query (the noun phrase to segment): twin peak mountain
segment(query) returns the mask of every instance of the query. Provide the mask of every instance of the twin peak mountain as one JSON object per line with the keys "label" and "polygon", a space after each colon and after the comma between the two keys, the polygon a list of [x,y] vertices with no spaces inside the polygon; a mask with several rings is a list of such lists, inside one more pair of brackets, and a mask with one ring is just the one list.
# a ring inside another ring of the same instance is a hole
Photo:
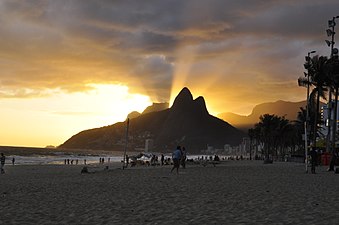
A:
{"label": "twin peak mountain", "polygon": [[[131,151],[144,148],[146,139],[153,139],[153,147],[152,151],[163,152],[170,152],[178,145],[184,146],[192,153],[199,153],[209,145],[215,148],[224,148],[224,144],[235,145],[240,144],[245,134],[228,123],[209,114],[207,110],[204,98],[200,96],[194,100],[192,95],[188,88],[184,87],[180,92],[176,98],[171,108],[164,109],[164,110],[146,113],[145,112],[134,118],[130,119],[128,138],[128,149]],[[120,122],[112,125],[83,131],[73,136],[60,146],[60,148],[77,149],[119,150],[122,150],[126,140],[126,122]]]}

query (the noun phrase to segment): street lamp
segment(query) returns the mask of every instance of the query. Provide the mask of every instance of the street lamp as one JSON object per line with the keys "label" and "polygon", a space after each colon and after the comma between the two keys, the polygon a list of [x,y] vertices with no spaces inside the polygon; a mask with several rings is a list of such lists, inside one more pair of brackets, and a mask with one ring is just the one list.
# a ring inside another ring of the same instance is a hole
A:
{"label": "street lamp", "polygon": [[[329,109],[328,115],[330,124],[328,128],[327,141],[327,151],[331,150],[330,149],[330,143],[332,140],[331,147],[332,145],[332,159],[334,158],[335,150],[335,138],[337,123],[337,110],[338,88],[336,85],[335,90],[335,96],[334,107],[333,112],[334,110],[333,120],[331,124],[331,116],[332,107],[330,107],[332,102],[331,96],[332,88],[331,89],[329,97],[329,104],[328,111]],[[325,40],[326,44],[330,47],[331,47],[331,51],[330,60],[332,61],[333,56],[338,54],[338,49],[334,48],[335,41],[334,43],[335,28],[336,24],[335,19],[339,18],[339,16],[334,16],[331,21],[330,19],[328,22],[328,27],[331,29],[327,29],[326,32],[328,37],[331,37],[331,41],[327,40]],[[331,163],[329,169],[330,170],[334,170],[334,166],[331,159]],[[331,137],[331,126],[332,124],[332,139],[331,141],[330,135]]]}
{"label": "street lamp", "polygon": [[305,161],[306,173],[308,173],[308,144],[307,133],[308,129],[309,113],[309,72],[311,57],[310,59],[310,54],[312,54],[316,52],[317,51],[313,51],[315,50],[308,52],[307,56],[305,57],[306,61],[306,64],[304,64],[305,69],[308,70],[307,73],[304,73],[307,78],[307,95],[306,102],[307,100],[306,111],[306,119],[304,124],[305,134]]}
{"label": "street lamp", "polygon": [[[331,37],[331,41],[327,40],[325,40],[325,41],[329,48],[330,46],[331,48],[331,57],[329,58],[332,58],[334,53],[334,44],[335,44],[334,40],[335,30],[334,31],[336,24],[335,19],[339,18],[339,16],[336,16],[332,18],[333,19],[328,21],[328,27],[331,29],[327,29],[326,32],[328,37]],[[335,51],[338,52],[338,50]]]}

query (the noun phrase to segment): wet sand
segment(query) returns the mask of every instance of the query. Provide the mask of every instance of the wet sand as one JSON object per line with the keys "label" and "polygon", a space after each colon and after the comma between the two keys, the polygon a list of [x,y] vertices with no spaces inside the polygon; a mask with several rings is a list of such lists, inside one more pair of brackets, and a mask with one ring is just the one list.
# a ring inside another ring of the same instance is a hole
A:
{"label": "wet sand", "polygon": [[332,172],[326,172],[326,167],[317,167],[317,174],[305,174],[304,165],[295,163],[274,163],[270,165],[265,165],[260,161],[228,161],[214,167],[210,165],[204,167],[200,165],[188,165],[185,170],[181,169],[179,175],[170,172],[171,166],[143,167],[136,167],[122,170],[119,163],[111,164],[108,170],[104,170],[104,165],[89,167],[91,174],[80,174],[83,166],[51,165],[29,166],[5,166],[6,174],[0,176],[0,224],[338,224],[339,212],[339,175]]}

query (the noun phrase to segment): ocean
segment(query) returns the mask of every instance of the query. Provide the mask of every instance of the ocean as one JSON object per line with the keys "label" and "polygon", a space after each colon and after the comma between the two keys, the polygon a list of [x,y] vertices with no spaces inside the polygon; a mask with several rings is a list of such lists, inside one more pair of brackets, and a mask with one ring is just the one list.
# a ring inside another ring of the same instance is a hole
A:
{"label": "ocean", "polygon": [[[104,163],[111,162],[121,162],[123,159],[123,152],[121,156],[111,155],[87,155],[65,154],[61,153],[54,155],[33,155],[29,156],[9,155],[6,156],[6,165],[11,165],[13,157],[15,160],[15,165],[61,165],[65,164],[76,165],[84,165],[86,159],[86,164],[97,164],[100,162],[100,158],[104,158]],[[195,160],[202,156],[206,159],[210,157],[206,155],[187,155],[188,160],[192,159]],[[171,153],[164,154],[166,158],[171,158]],[[156,153],[159,157],[161,153]]]}
{"label": "ocean", "polygon": [[66,160],[66,164],[71,164],[76,165],[77,159],[78,161],[78,165],[84,165],[86,159],[86,164],[100,163],[99,162],[100,158],[104,158],[105,162],[121,162],[122,159],[123,161],[123,156],[112,156],[108,155],[100,156],[101,155],[96,156],[70,155],[58,155],[50,156],[42,155],[24,156],[8,155],[10,156],[6,156],[6,165],[10,165],[12,164],[12,160],[14,157],[15,161],[15,165],[49,165],[47,164],[60,165],[65,164],[65,160]]}

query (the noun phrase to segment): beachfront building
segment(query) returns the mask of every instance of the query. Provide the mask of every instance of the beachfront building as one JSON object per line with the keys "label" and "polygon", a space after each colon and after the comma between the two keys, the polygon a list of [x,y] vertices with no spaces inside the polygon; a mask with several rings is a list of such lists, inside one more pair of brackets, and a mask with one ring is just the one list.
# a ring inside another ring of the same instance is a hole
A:
{"label": "beachfront building", "polygon": [[225,144],[224,147],[224,152],[230,155],[231,155],[232,149],[231,145],[227,144]]}
{"label": "beachfront building", "polygon": [[145,142],[145,152],[148,152],[152,150],[153,148],[154,143],[153,139],[146,139]]}
{"label": "beachfront building", "polygon": [[248,137],[244,137],[240,146],[240,155],[245,156],[249,155],[247,156],[249,156],[250,152],[250,139]]}
{"label": "beachfront building", "polygon": [[[329,120],[329,110],[331,110],[331,120],[333,120],[334,116],[334,101],[332,101],[330,106],[329,108],[329,104],[326,104],[321,107],[321,116],[322,122],[320,132],[325,136],[326,136],[328,132]],[[338,130],[339,121],[339,103],[338,101],[337,108],[337,132],[339,129]]]}

